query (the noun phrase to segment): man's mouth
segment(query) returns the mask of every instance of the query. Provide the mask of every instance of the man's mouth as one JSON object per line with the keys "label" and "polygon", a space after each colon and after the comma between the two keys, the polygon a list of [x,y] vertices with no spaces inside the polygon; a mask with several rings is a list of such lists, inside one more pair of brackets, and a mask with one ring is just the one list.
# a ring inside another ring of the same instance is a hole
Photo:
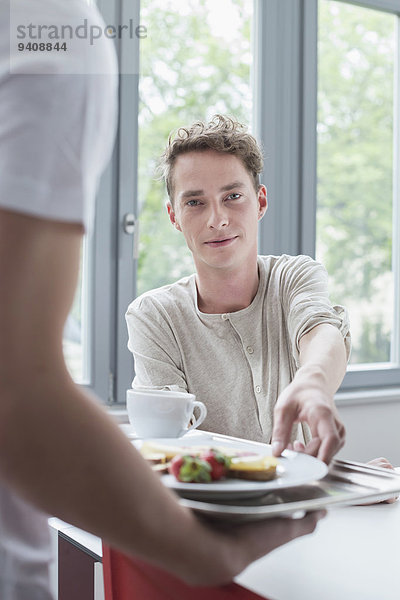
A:
{"label": "man's mouth", "polygon": [[238,236],[234,236],[232,237],[218,238],[205,242],[206,245],[213,247],[221,247],[229,245],[231,243],[236,240]]}

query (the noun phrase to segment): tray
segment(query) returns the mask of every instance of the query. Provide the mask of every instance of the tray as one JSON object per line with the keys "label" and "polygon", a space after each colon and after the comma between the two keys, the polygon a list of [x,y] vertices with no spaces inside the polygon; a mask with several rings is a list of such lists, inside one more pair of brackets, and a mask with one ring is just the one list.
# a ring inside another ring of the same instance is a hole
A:
{"label": "tray", "polygon": [[307,512],[327,508],[331,508],[355,504],[362,504],[378,502],[400,494],[400,474],[394,471],[351,461],[339,460],[333,460],[331,464],[327,475],[322,479],[308,484],[281,490],[276,490],[259,497],[228,500],[224,499],[208,502],[180,497],[179,503],[196,512],[199,516],[214,520],[221,520],[239,522],[251,521],[280,516],[295,518],[301,518]]}

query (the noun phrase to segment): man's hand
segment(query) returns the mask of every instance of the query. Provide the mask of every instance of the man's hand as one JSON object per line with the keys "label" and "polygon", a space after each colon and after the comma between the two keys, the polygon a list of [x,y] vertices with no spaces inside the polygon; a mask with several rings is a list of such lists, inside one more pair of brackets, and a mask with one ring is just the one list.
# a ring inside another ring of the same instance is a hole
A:
{"label": "man's hand", "polygon": [[251,557],[246,557],[246,562],[250,558],[251,562],[262,556],[291,541],[296,538],[311,534],[315,529],[319,520],[327,515],[325,510],[307,513],[303,518],[299,519],[283,518],[269,519],[263,522],[242,525],[235,531],[234,536],[242,551],[247,543],[252,553]]}
{"label": "man's hand", "polygon": [[344,444],[345,438],[345,429],[339,418],[334,402],[334,395],[343,379],[345,374],[347,361],[345,344],[342,336],[337,328],[328,324],[320,324],[301,337],[299,344],[299,351],[300,367],[293,380],[281,394],[277,400],[274,412],[274,423],[272,435],[272,447],[274,456],[279,456],[284,449],[290,447],[290,441],[293,425],[300,422],[306,422],[311,429],[312,439],[305,445],[296,441],[294,449],[315,456],[328,463]]}
{"label": "man's hand", "polygon": [[339,418],[333,399],[326,390],[323,379],[319,373],[306,373],[306,371],[299,370],[293,381],[282,393],[279,397],[274,410],[274,424],[272,436],[272,448],[274,456],[279,456],[285,448],[291,448],[290,440],[293,425],[300,422],[304,422],[308,424],[311,430],[312,438],[309,443],[305,445],[300,442],[295,442],[294,449],[317,457],[328,464],[332,458],[342,447],[345,441],[345,429]]}
{"label": "man's hand", "polygon": [[190,541],[192,552],[179,548],[182,553],[181,558],[177,559],[170,571],[190,585],[219,585],[231,582],[233,578],[243,571],[249,564],[294,539],[312,533],[315,529],[319,520],[327,514],[322,510],[309,513],[302,519],[281,518],[267,519],[263,521],[232,526],[231,523],[213,523],[209,525],[200,521],[195,517],[196,521],[194,535],[190,540],[196,539],[196,551]]}
{"label": "man's hand", "polygon": [[[383,457],[379,457],[368,461],[367,465],[375,466],[377,467],[384,468],[395,471],[395,468],[387,459]],[[383,501],[380,503],[385,503],[390,504],[396,502],[399,497],[400,496],[396,496]]]}

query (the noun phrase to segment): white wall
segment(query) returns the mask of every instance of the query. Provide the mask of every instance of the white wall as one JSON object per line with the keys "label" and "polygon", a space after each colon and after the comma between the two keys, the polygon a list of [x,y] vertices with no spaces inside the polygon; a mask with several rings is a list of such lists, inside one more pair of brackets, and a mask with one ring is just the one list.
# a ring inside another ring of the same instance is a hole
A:
{"label": "white wall", "polygon": [[382,455],[396,466],[400,466],[400,394],[397,400],[393,397],[389,400],[384,395],[381,399],[362,401],[348,401],[340,399],[337,402],[339,413],[346,428],[346,444],[337,456],[343,459],[356,460],[364,462]]}

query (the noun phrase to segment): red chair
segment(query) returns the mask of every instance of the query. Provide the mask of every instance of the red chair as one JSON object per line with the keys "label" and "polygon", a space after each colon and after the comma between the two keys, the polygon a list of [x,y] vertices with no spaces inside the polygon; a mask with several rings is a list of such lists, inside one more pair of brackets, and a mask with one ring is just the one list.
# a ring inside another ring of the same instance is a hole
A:
{"label": "red chair", "polygon": [[105,600],[264,600],[266,599],[234,583],[217,587],[191,587],[169,574],[155,567],[136,559],[132,559],[113,549],[103,543],[103,572],[105,592]]}

